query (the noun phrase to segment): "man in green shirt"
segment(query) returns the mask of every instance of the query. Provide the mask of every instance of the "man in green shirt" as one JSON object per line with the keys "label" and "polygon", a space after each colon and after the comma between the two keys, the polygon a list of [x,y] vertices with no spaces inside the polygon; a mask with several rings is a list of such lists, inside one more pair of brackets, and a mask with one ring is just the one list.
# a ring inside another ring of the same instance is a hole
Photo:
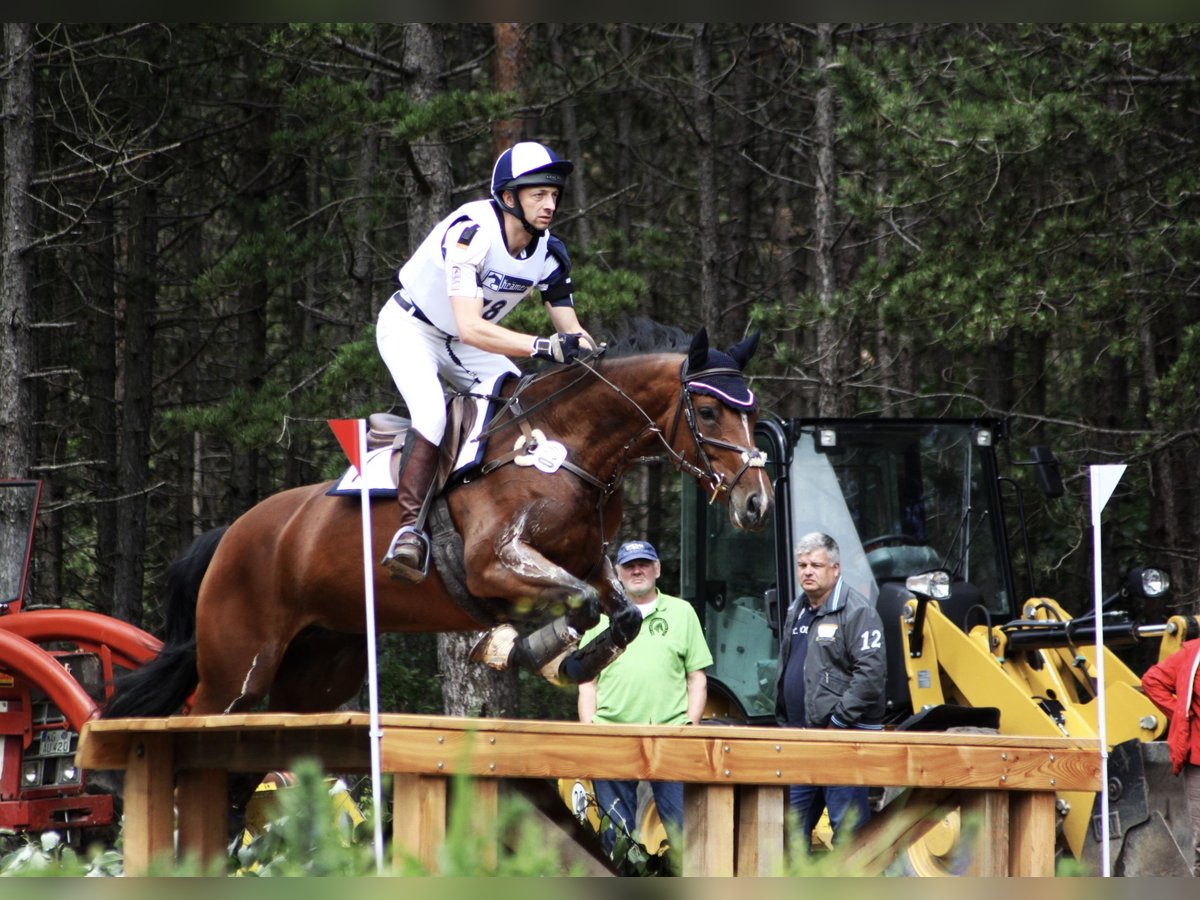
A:
{"label": "man in green shirt", "polygon": [[[596,679],[579,685],[578,711],[581,722],[640,724],[689,724],[700,721],[707,698],[707,680],[703,669],[713,661],[697,616],[689,602],[663,593],[656,586],[662,568],[655,548],[648,541],[629,541],[622,545],[616,557],[618,575],[626,593],[644,616],[640,634]],[[637,782],[594,780],[593,786],[599,810],[630,833],[635,827]],[[680,782],[649,782],[660,817],[668,831],[682,828],[683,787]],[[585,646],[609,625],[605,616],[581,638],[580,646]],[[611,853],[616,834],[611,826],[601,835],[604,848]]]}

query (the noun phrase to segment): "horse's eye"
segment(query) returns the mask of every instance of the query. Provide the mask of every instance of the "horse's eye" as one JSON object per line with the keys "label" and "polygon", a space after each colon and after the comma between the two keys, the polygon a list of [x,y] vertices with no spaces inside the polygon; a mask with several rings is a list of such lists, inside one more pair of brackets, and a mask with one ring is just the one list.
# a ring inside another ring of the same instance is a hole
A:
{"label": "horse's eye", "polygon": [[701,420],[707,423],[711,423],[716,422],[718,417],[717,410],[711,406],[703,406],[698,409],[698,415]]}

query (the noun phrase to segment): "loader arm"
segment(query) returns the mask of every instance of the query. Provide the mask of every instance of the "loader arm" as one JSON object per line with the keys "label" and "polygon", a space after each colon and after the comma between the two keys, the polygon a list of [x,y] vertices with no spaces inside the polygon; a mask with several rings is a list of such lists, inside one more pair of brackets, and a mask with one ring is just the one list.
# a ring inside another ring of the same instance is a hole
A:
{"label": "loader arm", "polygon": [[[914,711],[946,703],[976,707],[989,706],[1000,709],[1000,732],[1008,735],[1098,737],[1097,701],[1088,690],[1086,702],[1080,702],[1080,688],[1095,683],[1094,652],[1063,654],[1053,649],[1024,649],[1005,656],[1006,637],[998,627],[977,626],[966,634],[942,613],[937,601],[912,598],[903,608],[901,629],[905,664]],[[1152,704],[1134,685],[1138,683],[1128,668],[1106,648],[1106,717],[1110,747],[1134,736],[1146,742],[1160,735],[1165,725]],[[1075,858],[1080,858],[1096,796],[1085,792],[1060,792],[1059,797],[1064,839]]]}

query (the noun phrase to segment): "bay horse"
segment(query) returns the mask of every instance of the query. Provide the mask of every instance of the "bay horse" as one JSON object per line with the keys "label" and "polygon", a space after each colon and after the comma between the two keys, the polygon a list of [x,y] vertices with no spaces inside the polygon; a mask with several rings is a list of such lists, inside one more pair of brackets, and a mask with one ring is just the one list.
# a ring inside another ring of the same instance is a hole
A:
{"label": "bay horse", "polygon": [[[589,681],[637,635],[642,616],[624,594],[606,550],[622,519],[621,479],[631,467],[652,456],[665,456],[678,468],[702,481],[713,500],[727,504],[733,525],[754,531],[764,526],[774,499],[763,454],[754,447],[755,408],[740,373],[757,346],[757,334],[722,352],[710,349],[705,329],[700,329],[686,353],[652,353],[613,358],[585,357],[503,387],[504,405],[490,422],[481,475],[453,485],[443,496],[447,532],[432,534],[435,547],[460,542],[461,564],[443,552],[420,585],[391,580],[381,562],[374,564],[377,630],[403,633],[491,630],[471,657],[496,669],[518,664],[551,679]],[[359,498],[329,495],[330,482],[289,489],[268,497],[237,518],[224,533],[206,534],[188,556],[193,577],[203,573],[193,609],[185,591],[169,604],[163,653],[119,683],[102,717],[170,715],[191,696],[191,715],[249,711],[265,698],[272,711],[307,712],[333,709],[358,693],[366,673],[364,589]],[[381,561],[399,516],[393,501],[371,500],[373,559]],[[514,462],[520,443],[560,442],[566,459],[552,472]],[[603,610],[611,620],[606,635],[579,651],[574,646]],[[717,387],[733,384],[752,402],[736,407]]]}

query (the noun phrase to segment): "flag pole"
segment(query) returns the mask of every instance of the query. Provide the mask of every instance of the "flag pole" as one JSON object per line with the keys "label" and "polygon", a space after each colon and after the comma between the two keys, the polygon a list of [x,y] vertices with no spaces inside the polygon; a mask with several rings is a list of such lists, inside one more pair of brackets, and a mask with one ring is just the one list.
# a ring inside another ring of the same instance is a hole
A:
{"label": "flag pole", "polygon": [[373,551],[370,508],[370,490],[366,473],[367,455],[366,435],[367,425],[366,419],[339,419],[327,421],[346,455],[358,474],[361,511],[365,616],[365,626],[367,647],[369,707],[369,730],[374,828],[374,850],[377,874],[383,873],[383,858],[381,748],[382,732],[379,719]]}
{"label": "flag pole", "polygon": [[374,849],[377,874],[382,875],[384,853],[382,823],[383,815],[381,765],[381,745],[382,733],[379,716],[374,577],[374,568],[369,489],[366,471],[367,452],[366,441],[366,419],[356,419],[359,468],[366,626],[369,708],[369,724],[374,832]]}
{"label": "flag pole", "polygon": [[1127,467],[1123,464],[1090,466],[1091,519],[1093,532],[1093,575],[1098,737],[1100,745],[1101,762],[1100,823],[1101,828],[1100,841],[1102,877],[1111,877],[1111,862],[1109,808],[1106,690],[1102,610],[1103,600],[1101,527],[1101,514]]}

